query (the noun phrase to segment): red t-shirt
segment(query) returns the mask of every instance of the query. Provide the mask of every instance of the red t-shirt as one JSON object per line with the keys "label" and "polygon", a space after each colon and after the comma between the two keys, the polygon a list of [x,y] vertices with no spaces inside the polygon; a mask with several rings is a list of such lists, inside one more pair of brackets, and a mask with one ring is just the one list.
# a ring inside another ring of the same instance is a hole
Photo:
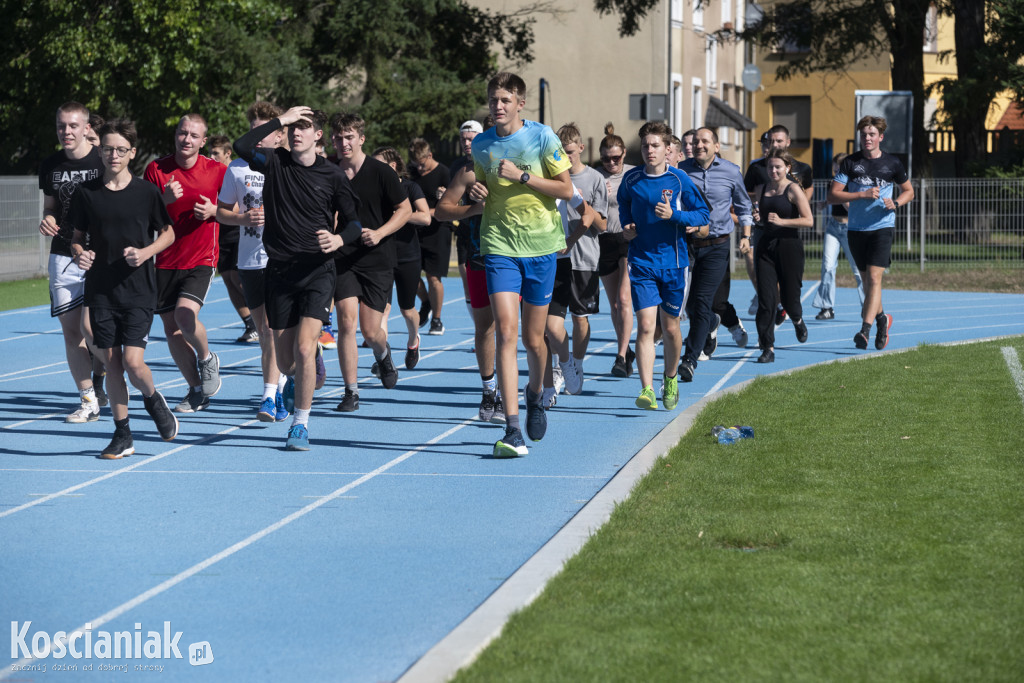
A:
{"label": "red t-shirt", "polygon": [[145,179],[155,184],[162,193],[166,184],[173,179],[181,184],[183,192],[181,197],[166,207],[171,218],[176,242],[157,256],[156,267],[162,269],[190,269],[200,266],[216,266],[219,254],[218,237],[218,225],[215,218],[201,222],[194,214],[195,203],[202,202],[200,195],[205,196],[215,205],[227,166],[200,154],[195,164],[188,170],[183,169],[176,163],[174,154],[155,160],[148,165],[144,175]]}

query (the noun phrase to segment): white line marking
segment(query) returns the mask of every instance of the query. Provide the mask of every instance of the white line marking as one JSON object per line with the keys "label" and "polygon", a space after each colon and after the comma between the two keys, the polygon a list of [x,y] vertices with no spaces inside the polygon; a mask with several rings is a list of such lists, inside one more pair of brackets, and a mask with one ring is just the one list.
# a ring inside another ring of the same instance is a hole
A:
{"label": "white line marking", "polygon": [[62,413],[53,413],[47,414],[38,417],[4,426],[3,429],[11,429],[15,428],[38,421],[43,421],[48,420],[54,417],[58,417],[62,415]]}
{"label": "white line marking", "polygon": [[39,504],[64,496],[89,486],[112,478],[187,449],[207,442],[214,438],[227,434],[258,422],[258,420],[252,420],[207,436],[193,443],[182,445],[164,453],[141,460],[133,464],[73,486],[10,509],[0,512],[0,518],[6,517]]}
{"label": "white line marking", "polygon": [[1011,347],[1002,347],[1001,350],[1012,377],[1018,393],[1024,404],[1024,374],[1019,357],[1015,348]]}
{"label": "white line marking", "polygon": [[[347,493],[353,489],[403,462],[426,448],[439,442],[476,421],[466,420],[432,439],[426,443],[397,457],[385,464],[327,495],[319,498],[300,509],[227,548],[209,557],[98,617],[91,619],[86,622],[94,630],[221,561],[246,548],[254,543]],[[9,668],[5,667],[6,671],[0,670],[0,679],[6,678],[7,674],[34,660],[25,658]],[[84,633],[86,624],[67,633],[69,639],[76,633]]]}

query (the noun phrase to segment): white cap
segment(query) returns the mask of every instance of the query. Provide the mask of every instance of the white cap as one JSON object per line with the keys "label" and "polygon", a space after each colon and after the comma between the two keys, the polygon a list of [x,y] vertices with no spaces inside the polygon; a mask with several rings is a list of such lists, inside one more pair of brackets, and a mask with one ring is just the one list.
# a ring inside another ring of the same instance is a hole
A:
{"label": "white cap", "polygon": [[483,133],[483,128],[481,123],[475,120],[466,120],[460,127],[460,133],[467,131],[472,131],[476,133]]}

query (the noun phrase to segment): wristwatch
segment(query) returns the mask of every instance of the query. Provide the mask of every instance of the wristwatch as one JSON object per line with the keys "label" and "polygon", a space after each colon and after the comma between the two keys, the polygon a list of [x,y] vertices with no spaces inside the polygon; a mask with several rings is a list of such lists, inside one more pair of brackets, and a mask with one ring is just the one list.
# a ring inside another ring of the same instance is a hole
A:
{"label": "wristwatch", "polygon": [[529,181],[530,177],[531,177],[529,173],[525,172],[523,172],[520,178],[520,182],[521,184],[525,184]]}

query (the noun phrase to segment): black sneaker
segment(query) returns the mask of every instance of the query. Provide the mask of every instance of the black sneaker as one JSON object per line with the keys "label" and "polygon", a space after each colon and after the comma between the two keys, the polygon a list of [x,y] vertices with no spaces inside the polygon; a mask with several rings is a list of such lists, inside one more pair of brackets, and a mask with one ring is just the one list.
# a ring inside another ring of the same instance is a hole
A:
{"label": "black sneaker", "polygon": [[632,348],[627,347],[626,359],[627,374],[627,378],[633,374],[633,364],[636,357],[634,352]]}
{"label": "black sneaker", "polygon": [[379,379],[380,377],[380,369],[379,362],[375,361],[372,365],[370,371],[371,375]]}
{"label": "black sneaker", "polygon": [[876,319],[877,330],[876,333],[875,346],[876,350],[883,350],[886,346],[888,342],[888,333],[893,323],[893,317],[889,314],[881,313]]}
{"label": "black sneaker", "polygon": [[853,339],[854,343],[857,348],[862,350],[867,349],[868,343],[868,339],[866,335],[862,332],[858,331],[855,335]]}
{"label": "black sneaker", "polygon": [[153,420],[156,425],[161,438],[165,441],[171,441],[177,436],[179,424],[178,421],[168,406],[165,399],[160,392],[155,392],[150,398],[144,398],[144,405],[147,412]]}
{"label": "black sneaker", "polygon": [[616,355],[611,372],[614,377],[625,378],[629,376],[628,369],[625,358],[620,355]]}
{"label": "black sneaker", "polygon": [[803,343],[807,342],[808,336],[808,331],[806,325],[802,319],[793,323],[797,338],[798,342]]}
{"label": "black sneaker", "polygon": [[198,361],[198,369],[202,385],[202,392],[205,397],[213,397],[220,389],[222,384],[219,369],[219,358],[216,354],[211,352],[211,356],[209,360],[204,361],[202,360]]}
{"label": "black sneaker", "polygon": [[718,340],[717,341],[718,330],[721,323],[721,318],[719,314],[714,314],[714,318],[707,338],[703,349],[703,353],[709,360],[717,348]]}
{"label": "black sneaker", "polygon": [[337,405],[335,410],[339,412],[356,412],[359,408],[359,394],[347,389],[346,388],[342,401]]}
{"label": "black sneaker", "polygon": [[422,304],[419,310],[419,327],[421,328],[427,324],[430,320],[431,306],[429,300],[425,300]]}
{"label": "black sneaker", "polygon": [[761,364],[768,363],[773,363],[775,359],[774,351],[771,349],[765,349],[757,360],[756,362]]}
{"label": "black sneaker", "polygon": [[513,428],[506,428],[505,434],[502,439],[495,443],[492,456],[496,458],[501,457],[509,457],[524,456],[528,454],[528,450],[520,430]]}
{"label": "black sneaker", "polygon": [[445,328],[440,318],[432,318],[428,334],[436,336],[444,334]]}
{"label": "black sneaker", "polygon": [[543,407],[542,402],[543,394],[534,394],[528,388],[525,390],[526,398],[526,407],[527,411],[526,422],[526,428],[527,436],[533,441],[538,441],[542,439],[546,433],[547,421],[546,412]]}
{"label": "black sneaker", "polygon": [[132,435],[129,430],[115,430],[112,440],[101,452],[99,459],[116,460],[135,453]]}
{"label": "black sneaker", "polygon": [[491,423],[498,424],[506,424],[506,419],[501,394],[497,394],[495,400],[495,406],[494,413],[490,420]]}
{"label": "black sneaker", "polygon": [[108,396],[104,388],[105,374],[99,374],[93,373],[92,378],[94,391],[98,405],[101,407],[107,406],[109,402]]}
{"label": "black sneaker", "polygon": [[821,310],[815,317],[816,320],[830,320],[835,318],[834,312],[832,308],[821,309]]}
{"label": "black sneaker", "polygon": [[696,366],[692,361],[684,357],[681,360],[677,370],[678,379],[684,382],[692,382]]}
{"label": "black sneaker", "polygon": [[781,308],[777,308],[775,318],[775,325],[777,326],[782,324],[785,320],[787,316],[786,311]]}
{"label": "black sneaker", "polygon": [[497,399],[496,392],[484,390],[482,396],[478,412],[479,419],[486,422],[490,421],[494,415],[497,404]]}
{"label": "black sneaker", "polygon": [[259,335],[255,327],[246,327],[243,333],[236,339],[236,343],[257,343],[259,340]]}
{"label": "black sneaker", "polygon": [[420,357],[419,346],[415,348],[407,348],[405,359],[405,366],[407,370],[411,370],[415,368],[418,363]]}
{"label": "black sneaker", "polygon": [[380,373],[380,379],[385,389],[392,389],[397,384],[398,378],[398,372],[394,365],[390,346],[388,344],[387,351],[387,355],[378,361]]}
{"label": "black sneaker", "polygon": [[210,404],[209,398],[203,395],[203,391],[190,388],[188,393],[179,403],[174,409],[174,412],[183,413],[191,413],[208,408]]}

